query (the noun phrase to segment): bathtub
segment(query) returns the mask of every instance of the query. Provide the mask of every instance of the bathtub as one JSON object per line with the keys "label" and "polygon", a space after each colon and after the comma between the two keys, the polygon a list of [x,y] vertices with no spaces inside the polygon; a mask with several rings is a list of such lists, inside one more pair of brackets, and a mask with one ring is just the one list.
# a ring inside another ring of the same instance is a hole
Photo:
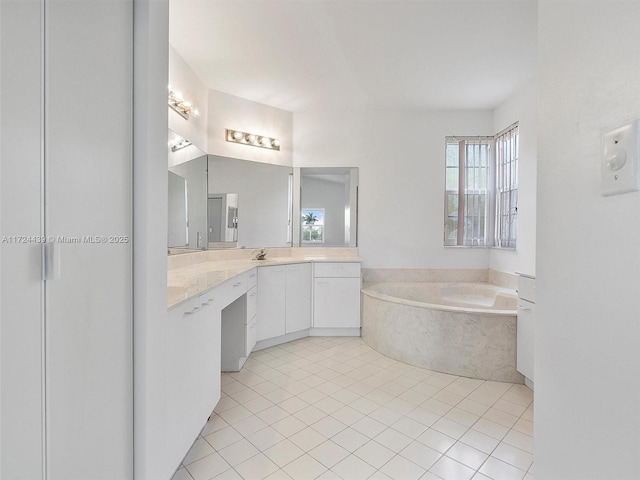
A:
{"label": "bathtub", "polygon": [[483,283],[398,282],[366,285],[362,290],[362,338],[368,345],[383,354],[409,364],[445,373],[486,380],[523,383],[524,378],[516,369],[516,332],[517,296],[514,290]]}

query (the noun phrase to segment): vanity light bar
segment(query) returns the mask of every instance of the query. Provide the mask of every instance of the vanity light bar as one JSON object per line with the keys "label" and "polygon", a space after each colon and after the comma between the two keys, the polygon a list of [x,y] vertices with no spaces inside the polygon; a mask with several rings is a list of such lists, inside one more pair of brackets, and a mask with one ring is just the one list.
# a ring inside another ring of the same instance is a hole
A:
{"label": "vanity light bar", "polygon": [[270,137],[253,134],[231,129],[226,129],[226,140],[230,142],[259,147],[279,151],[280,149],[280,140]]}
{"label": "vanity light bar", "polygon": [[168,88],[168,103],[169,107],[170,107],[184,118],[188,120],[190,115],[199,116],[199,111],[193,108],[192,103],[189,101],[184,99],[182,93],[178,91],[174,91],[170,85]]}
{"label": "vanity light bar", "polygon": [[168,145],[172,152],[174,152],[192,145],[192,142],[191,142],[176,134],[173,137],[168,143]]}

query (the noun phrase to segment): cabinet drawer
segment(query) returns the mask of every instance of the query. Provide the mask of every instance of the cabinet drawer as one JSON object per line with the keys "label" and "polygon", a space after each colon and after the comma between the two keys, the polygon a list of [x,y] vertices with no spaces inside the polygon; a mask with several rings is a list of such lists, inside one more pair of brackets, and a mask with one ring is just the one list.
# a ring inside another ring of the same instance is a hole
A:
{"label": "cabinet drawer", "polygon": [[517,328],[517,370],[531,380],[534,381],[534,359],[535,355],[534,351],[535,337],[535,303],[520,299],[518,301]]}
{"label": "cabinet drawer", "polygon": [[219,298],[223,307],[231,303],[247,292],[247,280],[248,276],[242,274],[228,280],[224,283],[215,289],[219,294]]}
{"label": "cabinet drawer", "polygon": [[249,323],[256,316],[257,310],[257,286],[252,287],[247,293],[246,301],[247,303],[247,308],[246,323]]}
{"label": "cabinet drawer", "polygon": [[247,273],[247,288],[250,289],[257,285],[257,268],[254,268],[248,272]]}
{"label": "cabinet drawer", "polygon": [[314,263],[314,277],[319,278],[323,277],[326,278],[336,278],[343,277],[360,278],[360,263]]}
{"label": "cabinet drawer", "polygon": [[249,356],[257,342],[257,324],[255,316],[246,326],[246,345],[245,356]]}
{"label": "cabinet drawer", "polygon": [[219,295],[215,288],[199,295],[199,304],[204,307],[216,304],[216,300],[218,299]]}
{"label": "cabinet drawer", "polygon": [[520,275],[518,278],[518,298],[526,300],[535,303],[535,278]]}

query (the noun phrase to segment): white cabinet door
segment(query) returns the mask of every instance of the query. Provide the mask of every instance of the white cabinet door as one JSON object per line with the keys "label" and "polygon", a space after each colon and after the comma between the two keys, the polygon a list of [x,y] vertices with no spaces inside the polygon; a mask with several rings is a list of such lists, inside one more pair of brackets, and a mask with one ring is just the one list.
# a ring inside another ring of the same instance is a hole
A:
{"label": "white cabinet door", "polygon": [[311,287],[312,271],[310,263],[286,265],[286,325],[285,329],[286,333],[291,333],[310,328],[311,324]]}
{"label": "white cabinet door", "polygon": [[313,327],[318,328],[360,328],[360,278],[314,278],[314,294]]}
{"label": "white cabinet door", "polygon": [[535,304],[523,299],[518,299],[517,332],[517,370],[532,381],[534,380],[534,341],[535,319]]}
{"label": "white cabinet door", "polygon": [[286,282],[285,278],[286,274],[285,266],[268,266],[258,268],[258,286],[257,341],[279,336],[284,335],[285,331],[286,299],[285,292]]}
{"label": "white cabinet door", "polygon": [[180,462],[179,457],[188,451],[193,441],[194,436],[202,427],[197,418],[200,407],[200,364],[198,356],[198,346],[193,343],[198,341],[201,336],[198,331],[204,314],[196,297],[168,312],[167,327],[168,338],[166,354],[166,380],[168,387],[166,391],[166,428],[171,431],[171,435],[167,437],[167,455],[173,456],[172,463]]}
{"label": "white cabinet door", "polygon": [[200,296],[200,301],[202,306],[201,323],[195,342],[199,350],[200,386],[200,404],[199,417],[201,421],[205,421],[217,404],[220,398],[221,364],[221,310],[217,300],[216,290],[214,289]]}
{"label": "white cabinet door", "polygon": [[[46,34],[44,120],[45,181],[44,222],[47,235],[57,240],[60,275],[45,282],[45,315],[46,371],[44,387],[46,398],[46,476],[49,480],[100,479],[132,479],[133,465],[132,258],[132,153],[131,74],[133,1],[119,2],[46,2],[44,21]],[[69,106],[79,100],[91,106],[91,115],[71,114]],[[90,32],[77,26],[91,25]],[[109,95],[104,94],[104,85],[108,85]]]}

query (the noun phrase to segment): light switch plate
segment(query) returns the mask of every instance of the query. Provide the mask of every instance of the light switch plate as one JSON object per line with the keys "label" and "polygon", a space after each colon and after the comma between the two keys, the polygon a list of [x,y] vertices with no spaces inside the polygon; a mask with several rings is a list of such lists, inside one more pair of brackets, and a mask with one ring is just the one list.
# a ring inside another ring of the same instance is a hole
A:
{"label": "light switch plate", "polygon": [[608,132],[603,135],[603,146],[601,170],[602,174],[601,193],[606,196],[636,191],[640,190],[638,160],[640,153],[640,120],[631,123]]}

